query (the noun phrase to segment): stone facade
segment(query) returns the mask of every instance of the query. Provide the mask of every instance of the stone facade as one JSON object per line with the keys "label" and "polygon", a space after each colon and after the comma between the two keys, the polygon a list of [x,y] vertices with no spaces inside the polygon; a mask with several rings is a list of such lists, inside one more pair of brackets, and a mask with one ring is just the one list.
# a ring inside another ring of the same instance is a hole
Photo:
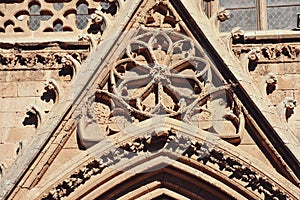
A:
{"label": "stone facade", "polygon": [[4,199],[117,199],[158,198],[181,199],[299,199],[300,129],[299,107],[300,45],[298,31],[276,30],[267,30],[268,24],[266,18],[269,1],[256,0],[257,17],[256,26],[260,31],[247,31],[238,27],[226,32],[219,32],[229,26],[231,13],[219,5],[225,5],[223,1],[157,0],[127,0],[29,1],[17,0],[9,2],[0,0],[0,89],[1,93],[0,114],[0,197]]}

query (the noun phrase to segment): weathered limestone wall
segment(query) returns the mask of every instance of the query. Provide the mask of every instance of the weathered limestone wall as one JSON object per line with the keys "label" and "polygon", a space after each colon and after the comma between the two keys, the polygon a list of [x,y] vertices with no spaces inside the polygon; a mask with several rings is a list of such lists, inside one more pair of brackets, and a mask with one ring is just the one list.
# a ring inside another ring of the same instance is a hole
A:
{"label": "weathered limestone wall", "polygon": [[66,57],[70,56],[81,61],[86,58],[89,46],[82,42],[83,45],[76,50],[63,50],[57,45],[54,47],[46,47],[41,51],[25,51],[25,46],[19,50],[23,53],[10,53],[13,49],[0,49],[0,92],[1,96],[0,105],[0,166],[3,174],[12,163],[38,129],[41,121],[59,100],[59,95],[62,95],[64,89],[72,90],[72,86],[71,81],[74,75],[74,70],[72,61]]}
{"label": "weathered limestone wall", "polygon": [[265,100],[269,102],[269,107],[275,109],[286,123],[286,124],[294,133],[297,138],[300,139],[300,106],[298,105],[300,101],[300,58],[299,53],[300,43],[279,43],[277,44],[258,44],[236,45],[234,48],[234,53],[243,63],[248,69],[249,73],[259,88]]}

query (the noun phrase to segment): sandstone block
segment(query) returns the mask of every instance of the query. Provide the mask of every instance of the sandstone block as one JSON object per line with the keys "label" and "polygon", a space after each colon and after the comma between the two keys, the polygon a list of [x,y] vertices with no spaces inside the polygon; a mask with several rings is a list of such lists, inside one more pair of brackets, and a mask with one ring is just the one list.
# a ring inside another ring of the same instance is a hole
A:
{"label": "sandstone block", "polygon": [[300,76],[300,75],[293,75],[290,74],[286,75],[278,76],[278,85],[277,83],[278,89],[298,89],[300,82],[299,80]]}
{"label": "sandstone block", "polygon": [[14,159],[16,155],[16,150],[17,146],[14,144],[0,144],[0,160],[5,159]]}
{"label": "sandstone block", "polygon": [[0,102],[0,110],[3,112],[25,112],[27,107],[33,104],[35,104],[35,98],[33,97],[17,97],[15,98],[2,98]]}
{"label": "sandstone block", "polygon": [[277,64],[277,69],[278,69],[277,73],[280,74],[284,75],[287,74],[300,74],[300,63],[296,62],[292,63],[283,63]]}
{"label": "sandstone block", "polygon": [[40,81],[42,82],[46,80],[46,79],[45,75],[44,70],[36,70],[38,71],[30,70],[23,71],[19,70],[21,71],[8,71],[4,73],[6,83],[7,82],[15,82],[32,81]]}
{"label": "sandstone block", "polygon": [[293,97],[293,90],[279,90],[279,89],[274,91],[268,95],[269,99],[273,105],[277,105],[283,101],[284,101],[285,97]]}
{"label": "sandstone block", "polygon": [[23,97],[42,96],[43,93],[45,89],[44,88],[44,83],[40,82],[19,82],[18,85],[18,95],[19,97]]}
{"label": "sandstone block", "polygon": [[0,105],[0,111],[5,112],[9,111],[11,112],[15,111],[15,107],[16,107],[14,103],[15,103],[15,98],[1,98]]}
{"label": "sandstone block", "polygon": [[14,127],[15,123],[16,115],[16,113],[10,112],[1,112],[0,115],[0,127]]}
{"label": "sandstone block", "polygon": [[16,97],[17,95],[17,84],[14,82],[10,82],[12,83],[4,83],[0,84],[0,93],[2,97]]}
{"label": "sandstone block", "polygon": [[35,128],[33,127],[24,127],[22,128],[13,128],[8,131],[8,136],[7,134],[6,142],[11,143],[17,143],[21,141],[28,140],[32,137],[31,136],[35,133]]}

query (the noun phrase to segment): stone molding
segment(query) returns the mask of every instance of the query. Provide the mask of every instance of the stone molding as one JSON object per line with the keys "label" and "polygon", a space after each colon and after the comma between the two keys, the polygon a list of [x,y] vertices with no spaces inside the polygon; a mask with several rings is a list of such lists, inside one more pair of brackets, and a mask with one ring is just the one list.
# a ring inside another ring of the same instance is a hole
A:
{"label": "stone molding", "polygon": [[256,62],[259,63],[271,63],[282,62],[283,59],[285,63],[286,62],[299,62],[300,60],[300,45],[298,44],[265,44],[261,46],[262,45],[250,45],[252,46],[245,44],[247,45],[234,45],[233,48],[233,52],[236,57],[239,58],[241,57],[241,54],[245,54],[254,50],[254,48],[256,53],[255,55],[257,58]]}
{"label": "stone molding", "polygon": [[229,172],[225,173],[228,179],[235,179],[241,181],[249,193],[256,192],[264,194],[266,198],[289,199],[296,199],[297,197],[290,193],[289,189],[271,179],[261,171],[257,169],[249,163],[245,163],[242,159],[235,156],[221,148],[206,142],[193,139],[175,132],[171,129],[162,132],[153,132],[151,135],[137,138],[131,141],[122,143],[115,149],[107,151],[97,158],[89,161],[82,167],[73,171],[69,177],[60,181],[47,192],[43,195],[43,199],[59,199],[67,196],[73,192],[76,192],[76,189],[87,182],[91,177],[102,173],[105,168],[115,165],[121,160],[130,157],[142,156],[147,152],[154,153],[161,149],[165,149],[168,151],[175,152],[183,156],[196,160],[200,163],[207,165],[208,163],[216,165],[220,173]]}

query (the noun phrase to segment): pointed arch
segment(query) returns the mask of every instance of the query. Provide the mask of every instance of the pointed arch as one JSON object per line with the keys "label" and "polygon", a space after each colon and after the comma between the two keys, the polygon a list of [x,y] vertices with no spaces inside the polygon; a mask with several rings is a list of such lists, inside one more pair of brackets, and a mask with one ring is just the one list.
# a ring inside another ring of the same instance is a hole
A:
{"label": "pointed arch", "polygon": [[58,174],[65,174],[63,179],[46,181],[47,185],[41,188],[42,193],[37,196],[36,191],[30,198],[56,199],[58,197],[94,199],[114,199],[126,197],[126,195],[137,194],[134,198],[141,196],[150,191],[147,185],[157,181],[161,183],[159,188],[164,188],[176,192],[180,195],[191,199],[195,199],[194,197],[221,199],[266,199],[271,198],[288,199],[286,198],[296,199],[300,197],[295,196],[297,189],[292,183],[289,183],[282,177],[273,178],[276,172],[262,167],[259,161],[253,163],[254,158],[251,158],[251,163],[241,156],[234,147],[225,142],[220,140],[217,146],[211,147],[210,143],[205,141],[199,137],[192,139],[186,134],[181,135],[179,134],[159,135],[159,133],[147,137],[148,144],[139,141],[145,141],[142,137],[132,141],[132,136],[123,141],[120,141],[118,149],[112,144],[107,142],[97,144],[89,149],[89,155],[93,155],[96,158],[92,160],[87,160],[86,156],[81,158],[77,157],[76,160],[85,160],[85,163],[76,162],[76,168],[69,166]]}
{"label": "pointed arch", "polygon": [[73,193],[68,197],[71,199],[75,197],[90,199],[136,199],[144,196],[148,196],[152,193],[157,195],[155,190],[159,188],[171,191],[177,195],[190,199],[258,199],[259,196],[245,190],[242,185],[231,188],[225,184],[232,185],[232,183],[220,181],[221,177],[213,177],[218,175],[216,173],[212,176],[207,174],[204,169],[199,169],[195,166],[191,166],[183,160],[173,160],[177,157],[169,152],[164,152],[149,158],[143,157],[135,158],[131,165],[127,166],[124,162],[117,167],[125,166],[131,169],[125,170],[121,168],[102,171],[107,173],[101,177],[94,178],[99,180],[99,182],[89,182],[93,185],[86,185],[85,189]]}

